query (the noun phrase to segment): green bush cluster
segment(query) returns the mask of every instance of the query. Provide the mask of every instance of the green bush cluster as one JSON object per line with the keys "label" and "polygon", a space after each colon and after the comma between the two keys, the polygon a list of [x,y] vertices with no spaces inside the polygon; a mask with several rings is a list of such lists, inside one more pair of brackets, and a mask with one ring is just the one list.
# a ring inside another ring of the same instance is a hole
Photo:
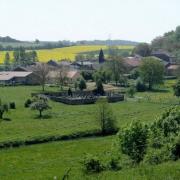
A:
{"label": "green bush cluster", "polygon": [[[148,126],[143,124],[138,121],[134,121],[130,126],[120,129],[118,134],[116,150],[118,152],[115,156],[111,157],[107,164],[103,170],[118,170],[132,166],[136,166],[138,164],[143,163],[147,164],[156,165],[169,160],[176,160],[180,159],[180,106],[173,106],[164,112],[155,122]],[[99,167],[102,162],[99,159],[98,163]],[[90,158],[88,162],[92,162]]]}

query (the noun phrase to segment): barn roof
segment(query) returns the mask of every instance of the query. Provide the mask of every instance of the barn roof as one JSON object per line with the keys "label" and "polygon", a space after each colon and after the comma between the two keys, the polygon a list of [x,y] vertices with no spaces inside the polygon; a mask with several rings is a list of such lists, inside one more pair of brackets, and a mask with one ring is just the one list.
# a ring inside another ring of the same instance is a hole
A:
{"label": "barn roof", "polygon": [[11,71],[2,71],[4,72],[0,72],[0,81],[7,81],[13,79],[11,78],[20,77],[26,77],[31,74],[33,73],[31,72],[25,72]]}

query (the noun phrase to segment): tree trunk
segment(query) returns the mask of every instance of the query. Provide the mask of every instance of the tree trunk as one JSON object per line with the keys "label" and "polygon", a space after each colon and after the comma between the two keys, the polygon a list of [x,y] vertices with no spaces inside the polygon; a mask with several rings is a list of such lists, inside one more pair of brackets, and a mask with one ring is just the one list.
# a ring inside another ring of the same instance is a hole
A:
{"label": "tree trunk", "polygon": [[45,85],[43,83],[42,88],[43,93],[45,89]]}
{"label": "tree trunk", "polygon": [[0,119],[3,119],[3,113],[0,113]]}
{"label": "tree trunk", "polygon": [[42,115],[42,111],[39,111],[39,116],[41,119]]}

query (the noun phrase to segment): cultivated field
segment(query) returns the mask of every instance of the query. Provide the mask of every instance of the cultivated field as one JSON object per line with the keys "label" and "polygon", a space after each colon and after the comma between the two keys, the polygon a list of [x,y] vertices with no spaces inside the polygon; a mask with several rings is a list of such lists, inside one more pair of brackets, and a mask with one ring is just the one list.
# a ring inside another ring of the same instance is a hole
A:
{"label": "cultivated field", "polygon": [[[76,55],[80,53],[90,52],[95,51],[99,51],[101,48],[105,50],[106,49],[109,47],[102,45],[85,45],[83,46],[74,46],[62,48],[53,49],[37,50],[37,54],[38,54],[39,61],[46,62],[51,59],[59,60],[66,59],[74,61]],[[0,63],[3,63],[5,55],[5,51],[0,51]],[[132,46],[120,46],[117,48],[122,49],[131,49],[134,47]],[[10,52],[11,60],[13,57],[13,52]]]}
{"label": "cultivated field", "polygon": [[[132,178],[136,180],[143,179],[158,179],[162,180],[167,179],[177,180],[180,175],[180,162],[169,162],[154,166],[144,165],[140,165],[135,168],[123,169],[120,171],[106,171],[98,174],[86,175],[82,173],[82,167],[81,162],[85,153],[91,153],[95,155],[101,155],[103,160],[107,158],[116,139],[116,136],[110,136],[108,137],[100,137],[88,138],[70,141],[51,142],[46,144],[32,145],[31,146],[0,150],[1,151],[0,166],[0,179],[62,179],[62,177],[69,168],[71,168],[70,175],[70,179],[78,180],[91,179],[126,179],[131,180]],[[38,86],[18,86],[16,87],[0,87],[0,96],[5,102],[14,101],[16,104],[16,110],[11,110],[5,117],[10,119],[12,121],[4,121],[0,122],[0,143],[5,142],[13,142],[41,138],[46,138],[49,136],[55,136],[75,134],[99,129],[99,124],[95,121],[96,105],[83,105],[75,106],[65,105],[60,103],[50,102],[52,109],[45,113],[45,119],[40,119],[36,118],[38,112],[34,112],[24,107],[24,103],[27,98],[30,98],[30,94],[33,92],[38,92],[41,88]],[[154,92],[137,93],[135,98],[131,99],[127,99],[123,102],[115,103],[111,104],[113,111],[117,118],[118,126],[122,127],[136,120],[146,123],[151,123],[156,120],[156,117],[172,104],[177,103],[177,98],[173,97],[172,87],[174,81],[170,80],[160,87],[158,91]],[[56,87],[48,87],[47,91],[57,91]]]}

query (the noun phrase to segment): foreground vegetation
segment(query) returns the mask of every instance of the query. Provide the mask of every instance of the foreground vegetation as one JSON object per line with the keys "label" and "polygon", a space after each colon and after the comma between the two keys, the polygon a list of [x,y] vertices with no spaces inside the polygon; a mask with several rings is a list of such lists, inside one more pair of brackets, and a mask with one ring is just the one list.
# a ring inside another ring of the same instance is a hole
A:
{"label": "foreground vegetation", "polygon": [[166,179],[171,180],[177,180],[180,175],[180,162],[169,162],[154,166],[148,165],[139,166],[135,168],[125,169],[118,171],[106,171],[99,174],[84,174],[82,170],[82,155],[86,153],[92,153],[96,155],[104,154],[103,158],[111,152],[112,145],[114,141],[114,137],[109,137],[105,138],[97,138],[78,140],[74,141],[62,142],[50,143],[42,145],[37,145],[19,148],[17,149],[1,150],[0,169],[1,167],[0,175],[1,179],[5,180],[10,179],[51,179],[55,178],[60,179],[65,175],[67,171],[71,168],[69,175],[69,179],[77,180],[78,179],[118,179],[124,179],[131,180],[132,178],[136,180],[142,179],[153,180],[155,179],[162,180]]}

